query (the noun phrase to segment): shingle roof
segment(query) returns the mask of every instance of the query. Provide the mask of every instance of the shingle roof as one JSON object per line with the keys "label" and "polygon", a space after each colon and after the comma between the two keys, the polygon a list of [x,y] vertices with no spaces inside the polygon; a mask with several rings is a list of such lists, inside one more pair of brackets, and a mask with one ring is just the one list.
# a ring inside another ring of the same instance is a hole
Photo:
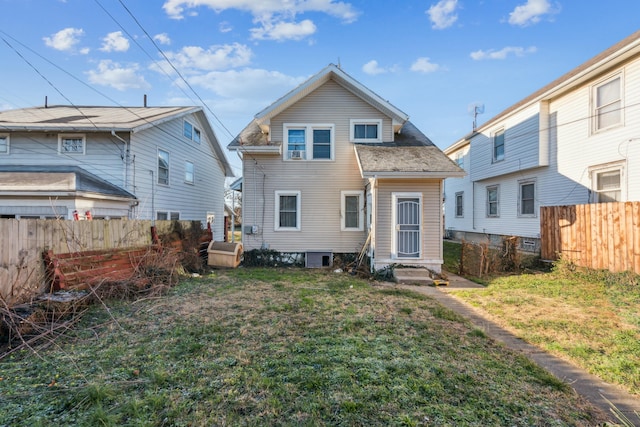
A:
{"label": "shingle roof", "polygon": [[[136,196],[121,188],[108,182],[78,166],[48,165],[0,165],[0,191],[11,191],[21,190],[49,192],[66,191],[84,192],[130,199],[136,199]],[[51,180],[51,175],[57,175],[62,179],[74,175],[75,183],[58,184],[63,181],[56,182]],[[25,182],[29,183],[28,187],[24,187]]]}

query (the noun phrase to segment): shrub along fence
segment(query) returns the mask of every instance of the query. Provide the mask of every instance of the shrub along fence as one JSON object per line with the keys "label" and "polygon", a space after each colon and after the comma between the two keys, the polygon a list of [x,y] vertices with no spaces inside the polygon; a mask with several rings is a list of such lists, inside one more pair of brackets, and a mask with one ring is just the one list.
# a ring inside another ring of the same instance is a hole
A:
{"label": "shrub along fence", "polygon": [[[86,221],[15,219],[0,219],[0,297],[8,304],[26,299],[45,290],[45,272],[43,258],[43,252],[48,251],[58,254],[107,249],[118,249],[149,246],[152,242],[151,228],[152,222],[148,220],[98,220]],[[194,223],[190,221],[155,221],[157,235],[169,234],[177,228],[189,230]]]}
{"label": "shrub along fence", "polygon": [[615,272],[632,271],[640,275],[640,202],[620,202],[616,203],[608,203],[562,206],[549,206],[541,207],[541,259],[554,260],[561,258],[572,262],[576,265],[593,269],[605,269]]}

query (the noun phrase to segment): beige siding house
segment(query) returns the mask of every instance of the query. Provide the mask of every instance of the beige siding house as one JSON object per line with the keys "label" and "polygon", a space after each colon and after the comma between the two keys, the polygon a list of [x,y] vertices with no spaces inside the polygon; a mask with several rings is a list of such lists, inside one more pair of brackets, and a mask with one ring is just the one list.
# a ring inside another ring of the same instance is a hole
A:
{"label": "beige siding house", "polygon": [[366,247],[374,270],[393,264],[420,266],[439,272],[442,264],[442,212],[441,198],[444,178],[461,176],[465,173],[411,123],[406,114],[355,80],[337,66],[331,64],[259,113],[227,148],[240,152],[243,161],[243,244],[246,250],[267,248],[287,253],[305,254],[308,266],[329,266],[335,254],[356,254]]}
{"label": "beige siding house", "polygon": [[44,106],[33,108],[0,111],[0,218],[125,219],[171,219],[212,221],[215,239],[224,239],[224,179],[232,175],[230,165],[201,107],[112,107],[90,106]]}

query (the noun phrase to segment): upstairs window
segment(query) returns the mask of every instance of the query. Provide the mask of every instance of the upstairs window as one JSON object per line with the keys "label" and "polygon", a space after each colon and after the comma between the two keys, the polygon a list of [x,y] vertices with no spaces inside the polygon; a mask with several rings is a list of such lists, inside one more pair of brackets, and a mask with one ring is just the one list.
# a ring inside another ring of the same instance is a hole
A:
{"label": "upstairs window", "polygon": [[0,155],[3,154],[9,154],[9,152],[10,140],[9,135],[0,135]]}
{"label": "upstairs window", "polygon": [[598,131],[618,125],[622,123],[622,77],[618,75],[594,87],[593,91],[594,105],[593,118],[594,116],[594,131]]}
{"label": "upstairs window", "polygon": [[504,160],[505,148],[505,135],[504,130],[499,130],[494,134],[493,139],[493,161],[496,162]]}
{"label": "upstairs window", "polygon": [[329,124],[284,124],[284,132],[286,143],[286,149],[283,156],[285,160],[333,160],[334,132],[334,126]]}
{"label": "upstairs window", "polygon": [[81,155],[85,154],[85,135],[59,135],[58,140],[59,145],[58,148],[60,154],[76,154]]}
{"label": "upstairs window", "polygon": [[169,174],[170,156],[169,152],[159,149],[158,152],[158,175],[157,180],[158,184],[169,185]]}
{"label": "upstairs window", "polygon": [[189,184],[194,184],[194,165],[192,162],[186,161],[185,164],[185,182]]}
{"label": "upstairs window", "polygon": [[185,120],[183,123],[183,136],[188,139],[198,143],[200,143],[201,139],[201,131],[192,124],[189,122]]}
{"label": "upstairs window", "polygon": [[350,140],[353,142],[365,142],[363,143],[382,142],[381,138],[382,120],[378,119],[352,119],[350,122]]}
{"label": "upstairs window", "polygon": [[456,157],[456,163],[460,168],[464,169],[464,156],[462,153],[458,153]]}

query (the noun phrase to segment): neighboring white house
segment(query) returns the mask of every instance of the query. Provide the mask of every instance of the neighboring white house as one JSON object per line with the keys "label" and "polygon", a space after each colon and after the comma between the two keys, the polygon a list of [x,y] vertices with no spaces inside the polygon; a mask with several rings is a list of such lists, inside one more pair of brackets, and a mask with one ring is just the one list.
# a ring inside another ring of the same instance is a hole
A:
{"label": "neighboring white house", "polygon": [[222,239],[224,223],[224,178],[232,175],[231,168],[202,109],[198,107],[149,107],[46,106],[0,111],[0,218],[46,218],[173,219],[206,221],[213,218],[215,238]]}
{"label": "neighboring white house", "polygon": [[494,117],[446,149],[445,153],[467,171],[467,177],[445,180],[445,225],[448,234],[455,238],[471,240],[488,239],[495,243],[502,236],[520,236],[522,249],[536,251],[539,247],[541,206],[571,205],[615,201],[640,201],[640,31],[630,36]]}
{"label": "neighboring white house", "polygon": [[337,66],[331,64],[259,113],[229,146],[230,150],[240,151],[243,161],[243,243],[245,250],[267,248],[287,253],[304,253],[308,267],[332,265],[333,254],[358,254],[369,240],[373,269],[380,269],[393,263],[427,267],[439,272],[442,264],[442,232],[441,201],[444,177],[462,176],[463,172],[409,121],[406,114],[352,78]]}

